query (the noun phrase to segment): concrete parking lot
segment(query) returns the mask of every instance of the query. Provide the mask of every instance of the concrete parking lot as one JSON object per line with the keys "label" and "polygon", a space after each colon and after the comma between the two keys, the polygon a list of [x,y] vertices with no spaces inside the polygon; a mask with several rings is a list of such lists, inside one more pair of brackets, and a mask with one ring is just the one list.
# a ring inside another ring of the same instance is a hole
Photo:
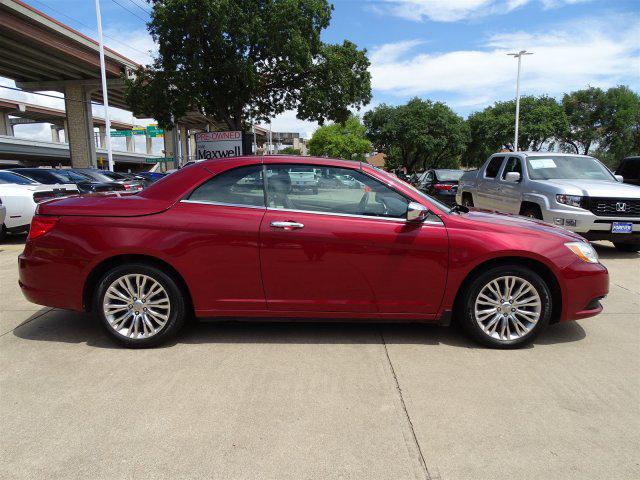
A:
{"label": "concrete parking lot", "polygon": [[22,296],[17,285],[17,260],[24,238],[12,238],[0,248],[0,478],[137,479],[328,479],[640,479],[640,255],[619,253],[604,242],[597,250],[611,274],[611,292],[601,316],[577,322],[552,326],[532,347],[514,351],[487,350],[470,343],[457,329],[418,325],[209,323],[192,325],[172,344],[155,350],[133,351],[114,346],[90,316],[31,305]]}

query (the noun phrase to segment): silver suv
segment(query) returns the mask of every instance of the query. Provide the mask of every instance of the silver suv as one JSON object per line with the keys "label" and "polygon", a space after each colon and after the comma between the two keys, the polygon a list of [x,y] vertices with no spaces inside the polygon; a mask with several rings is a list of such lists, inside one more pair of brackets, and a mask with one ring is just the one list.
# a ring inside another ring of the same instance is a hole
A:
{"label": "silver suv", "polygon": [[614,175],[598,160],[590,156],[542,152],[494,153],[480,169],[465,173],[461,178],[456,198],[458,204],[537,218],[566,228],[580,234],[590,240],[611,240],[618,249],[626,251],[640,251],[640,187],[622,183],[622,178]]}

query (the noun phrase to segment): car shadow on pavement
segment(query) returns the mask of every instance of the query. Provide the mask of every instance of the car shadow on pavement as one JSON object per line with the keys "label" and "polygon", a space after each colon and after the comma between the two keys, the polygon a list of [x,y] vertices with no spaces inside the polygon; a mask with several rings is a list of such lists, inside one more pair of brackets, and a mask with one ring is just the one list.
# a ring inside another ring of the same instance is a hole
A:
{"label": "car shadow on pavement", "polygon": [[[365,344],[385,343],[389,344],[444,345],[463,348],[484,348],[471,341],[456,324],[448,327],[427,324],[405,323],[337,322],[302,322],[232,321],[219,321],[189,322],[177,337],[161,347],[170,348],[180,344]],[[97,319],[88,314],[43,308],[13,330],[15,336],[24,340],[78,344],[84,343],[94,347],[112,349],[122,348],[111,340],[103,330]],[[579,341],[586,336],[584,329],[576,322],[551,325],[530,347]]]}
{"label": "car shadow on pavement", "polygon": [[25,245],[27,234],[7,234],[5,238],[0,243],[0,251],[4,245]]}
{"label": "car shadow on pavement", "polygon": [[640,260],[640,254],[633,252],[624,252],[616,249],[611,243],[607,242],[595,242],[591,244],[595,247],[598,254],[599,258],[604,260],[611,259],[619,259]]}

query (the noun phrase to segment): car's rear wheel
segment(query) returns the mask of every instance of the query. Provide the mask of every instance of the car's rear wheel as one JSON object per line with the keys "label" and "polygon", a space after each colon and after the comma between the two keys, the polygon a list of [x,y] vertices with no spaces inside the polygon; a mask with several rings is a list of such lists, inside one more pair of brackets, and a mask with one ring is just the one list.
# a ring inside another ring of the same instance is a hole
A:
{"label": "car's rear wheel", "polygon": [[4,241],[4,240],[6,236],[6,227],[4,224],[0,224],[0,241]]}
{"label": "car's rear wheel", "polygon": [[632,252],[630,253],[639,252],[640,250],[640,244],[636,243],[624,243],[614,242],[614,244],[615,248],[621,251],[626,252]]}
{"label": "car's rear wheel", "polygon": [[144,264],[130,264],[116,267],[106,273],[99,283],[94,304],[104,327],[111,337],[121,344],[131,348],[143,348],[156,346],[166,341],[177,333],[184,323],[186,316],[186,307],[183,293],[174,279],[164,271],[156,267]]}
{"label": "car's rear wheel", "polygon": [[552,311],[552,296],[546,283],[539,275],[529,268],[517,265],[505,265],[493,268],[474,279],[467,289],[461,305],[462,324],[473,338],[484,345],[499,348],[513,348],[529,343],[548,325]]}

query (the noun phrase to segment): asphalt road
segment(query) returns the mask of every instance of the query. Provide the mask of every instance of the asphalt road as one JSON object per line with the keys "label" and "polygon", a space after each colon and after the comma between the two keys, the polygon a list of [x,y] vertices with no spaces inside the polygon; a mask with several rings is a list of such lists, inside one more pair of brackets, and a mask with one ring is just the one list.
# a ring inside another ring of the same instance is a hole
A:
{"label": "asphalt road", "polygon": [[115,347],[89,316],[28,304],[17,287],[17,256],[23,247],[20,238],[0,246],[0,478],[15,479],[205,479],[640,479],[640,255],[619,253],[604,243],[598,250],[611,275],[611,292],[601,316],[577,322],[552,326],[532,347],[514,351],[487,350],[473,345],[456,329],[416,325],[223,323],[190,325],[175,343],[155,350],[135,351]]}

